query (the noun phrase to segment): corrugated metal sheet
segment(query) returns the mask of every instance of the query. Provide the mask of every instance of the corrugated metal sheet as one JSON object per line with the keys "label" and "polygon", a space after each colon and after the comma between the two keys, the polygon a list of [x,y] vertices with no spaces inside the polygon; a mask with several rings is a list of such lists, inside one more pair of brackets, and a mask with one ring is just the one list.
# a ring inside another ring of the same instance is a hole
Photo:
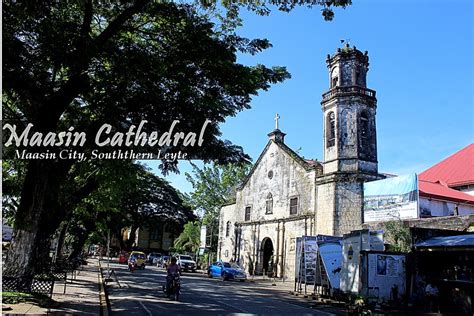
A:
{"label": "corrugated metal sheet", "polygon": [[437,198],[455,201],[470,204],[474,204],[474,196],[468,194],[460,191],[449,188],[439,183],[434,183],[420,180],[420,177],[418,183],[419,186],[420,196]]}
{"label": "corrugated metal sheet", "polygon": [[434,237],[422,242],[416,243],[414,247],[424,247],[428,248],[437,247],[455,247],[470,246],[474,246],[474,234],[468,234],[464,235],[461,235],[441,237]]}
{"label": "corrugated metal sheet", "polygon": [[419,174],[419,179],[433,183],[439,181],[446,183],[450,187],[465,185],[470,184],[474,184],[474,143],[473,143],[452,155],[430,168]]}

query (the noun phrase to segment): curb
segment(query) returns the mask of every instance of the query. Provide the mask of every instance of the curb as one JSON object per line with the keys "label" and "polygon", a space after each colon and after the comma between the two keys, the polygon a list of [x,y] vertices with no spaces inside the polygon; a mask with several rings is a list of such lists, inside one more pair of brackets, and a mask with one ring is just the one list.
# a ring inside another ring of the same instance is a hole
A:
{"label": "curb", "polygon": [[98,267],[98,273],[99,291],[100,311],[100,315],[103,316],[109,316],[108,312],[109,312],[108,308],[107,299],[104,282],[102,274],[102,268],[99,260],[97,265]]}

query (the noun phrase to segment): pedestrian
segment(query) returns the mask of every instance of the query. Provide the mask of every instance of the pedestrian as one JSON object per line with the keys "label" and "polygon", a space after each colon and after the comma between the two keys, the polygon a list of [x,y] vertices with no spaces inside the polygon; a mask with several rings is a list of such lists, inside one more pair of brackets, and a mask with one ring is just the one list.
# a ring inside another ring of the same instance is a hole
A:
{"label": "pedestrian", "polygon": [[439,291],[436,285],[430,280],[429,282],[428,280],[425,290],[425,295],[427,306],[427,312],[434,312],[439,313],[439,304],[438,299],[439,295]]}

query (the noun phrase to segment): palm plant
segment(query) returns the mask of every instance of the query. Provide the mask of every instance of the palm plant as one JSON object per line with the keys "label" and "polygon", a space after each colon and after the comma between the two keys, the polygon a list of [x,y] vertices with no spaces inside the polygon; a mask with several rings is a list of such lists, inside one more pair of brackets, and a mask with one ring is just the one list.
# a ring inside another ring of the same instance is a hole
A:
{"label": "palm plant", "polygon": [[189,222],[184,225],[183,231],[177,238],[174,243],[174,248],[179,249],[183,249],[195,253],[198,249],[200,245],[200,223],[197,221],[193,222]]}

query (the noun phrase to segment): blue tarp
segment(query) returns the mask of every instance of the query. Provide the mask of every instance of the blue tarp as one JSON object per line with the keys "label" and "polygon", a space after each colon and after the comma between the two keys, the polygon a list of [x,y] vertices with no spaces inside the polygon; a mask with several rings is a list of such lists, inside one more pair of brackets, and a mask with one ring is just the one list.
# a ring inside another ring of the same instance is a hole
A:
{"label": "blue tarp", "polygon": [[474,234],[468,234],[464,235],[449,236],[441,237],[434,237],[424,241],[416,243],[414,247],[424,247],[428,248],[435,247],[455,247],[470,246],[474,246]]}

